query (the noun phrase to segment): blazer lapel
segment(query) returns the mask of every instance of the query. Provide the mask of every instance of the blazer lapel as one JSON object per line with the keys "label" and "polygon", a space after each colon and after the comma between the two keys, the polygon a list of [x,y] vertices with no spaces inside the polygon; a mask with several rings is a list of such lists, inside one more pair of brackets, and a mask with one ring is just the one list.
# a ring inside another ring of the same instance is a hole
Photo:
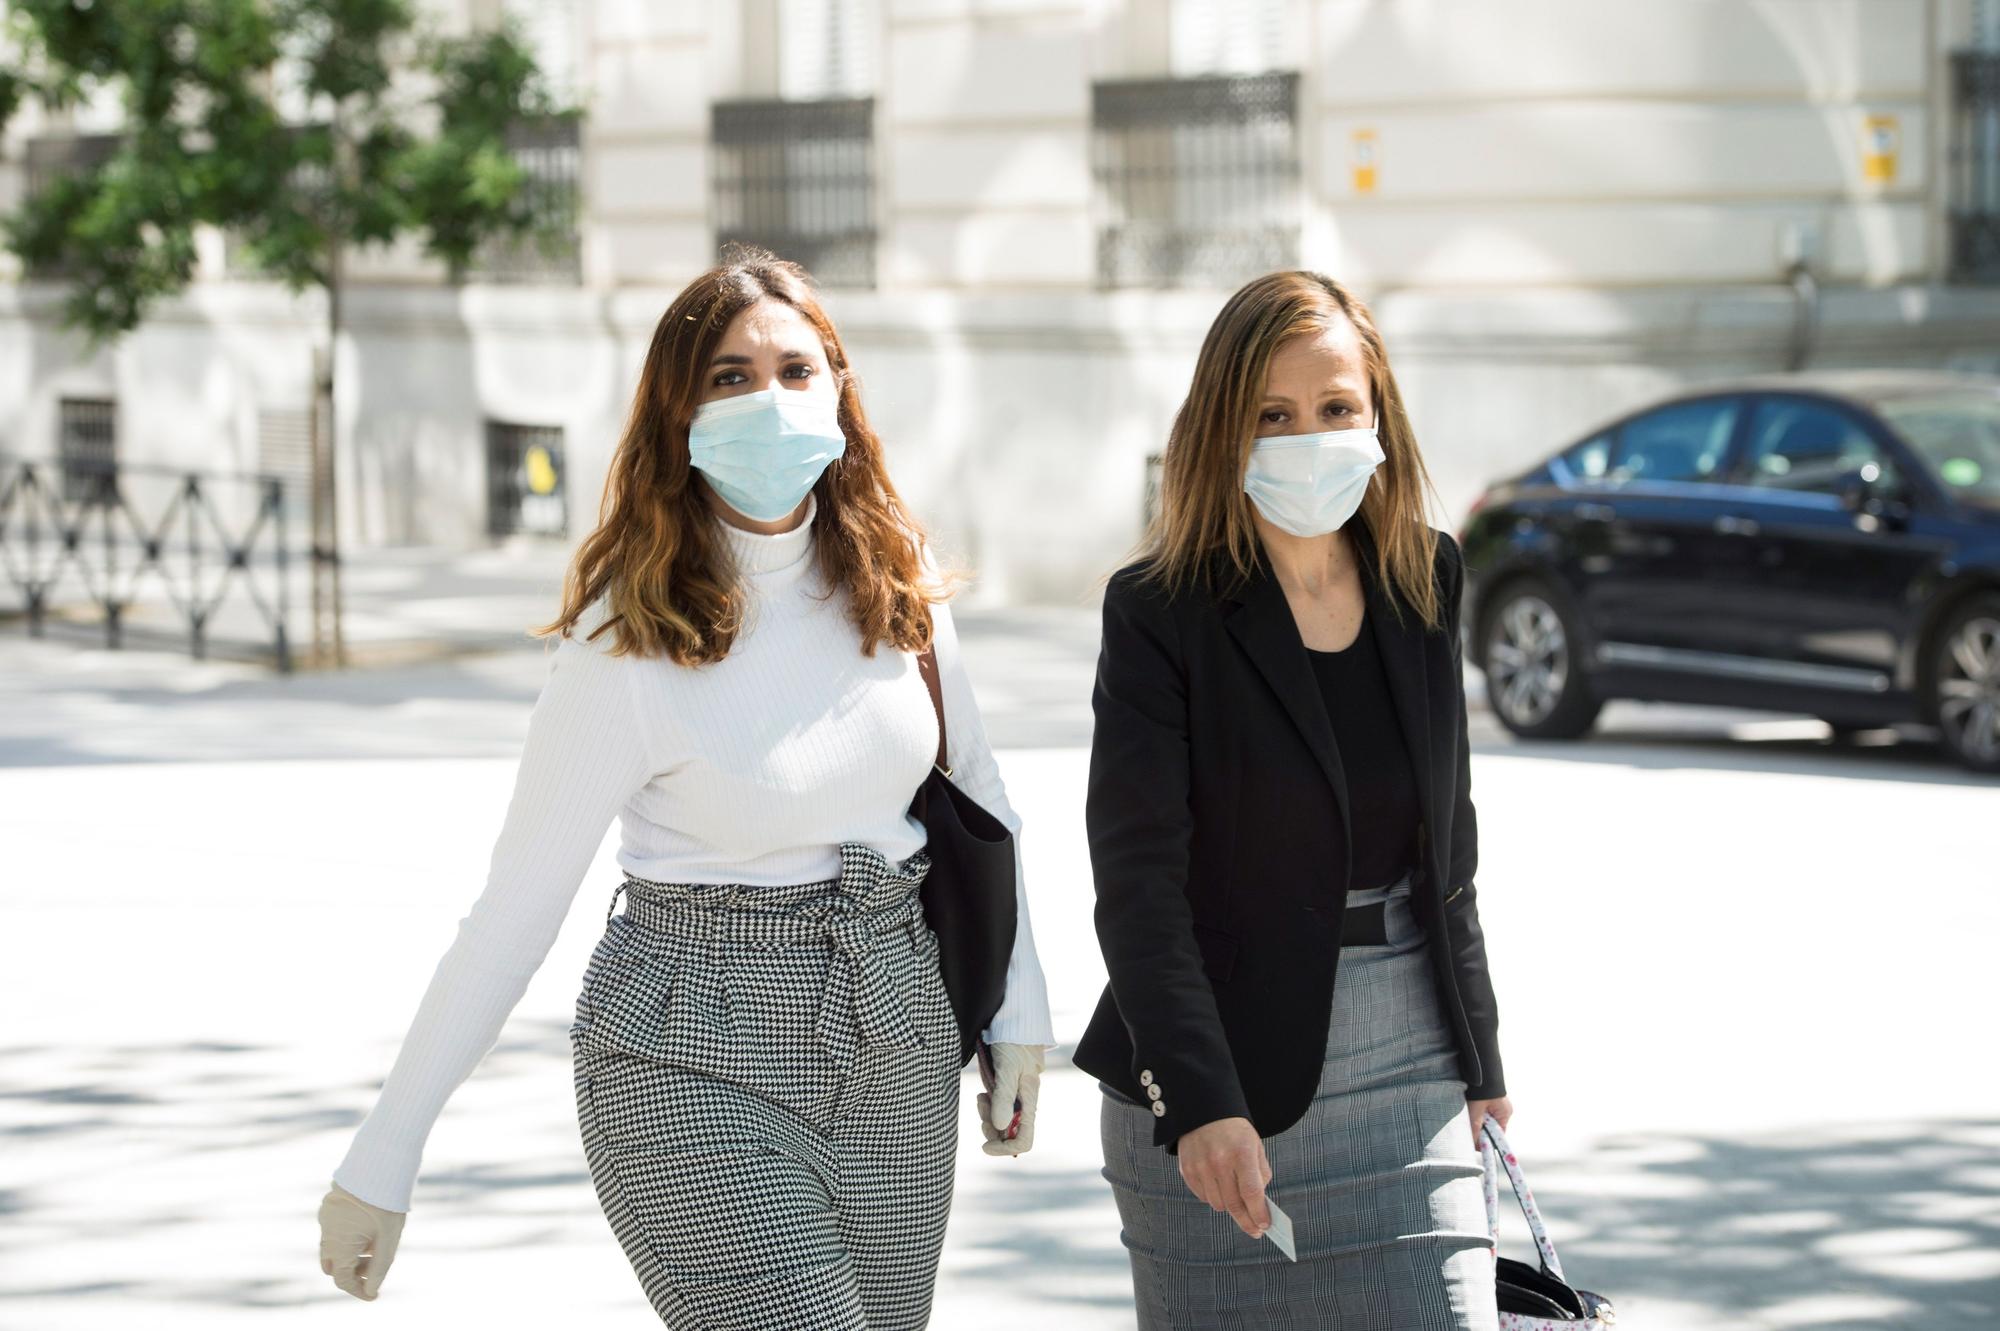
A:
{"label": "blazer lapel", "polygon": [[1226,607],[1226,626],[1270,685],[1305,740],[1332,788],[1343,825],[1352,829],[1347,787],[1331,724],[1316,677],[1284,592],[1260,551],[1258,567],[1244,586],[1232,595],[1233,609]]}
{"label": "blazer lapel", "polygon": [[1377,644],[1416,784],[1426,859],[1433,858],[1429,830],[1433,824],[1435,796],[1432,780],[1436,767],[1430,751],[1429,699],[1423,622],[1406,606],[1399,620],[1390,593],[1378,575],[1378,553],[1364,523],[1356,522],[1356,543],[1364,563],[1362,574],[1367,609],[1365,618]]}

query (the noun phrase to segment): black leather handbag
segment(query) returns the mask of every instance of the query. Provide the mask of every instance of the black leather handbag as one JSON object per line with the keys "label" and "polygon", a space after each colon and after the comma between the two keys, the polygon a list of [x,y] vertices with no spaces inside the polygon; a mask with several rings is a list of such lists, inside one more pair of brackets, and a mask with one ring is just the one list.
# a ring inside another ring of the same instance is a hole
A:
{"label": "black leather handbag", "polygon": [[919,893],[926,920],[940,942],[940,970],[959,1027],[961,1068],[974,1057],[980,1038],[1004,1000],[1007,970],[1017,928],[1015,843],[1007,827],[950,781],[943,702],[935,651],[928,648],[918,658],[938,719],[939,745],[933,766],[914,795],[910,812],[926,827],[931,863]]}

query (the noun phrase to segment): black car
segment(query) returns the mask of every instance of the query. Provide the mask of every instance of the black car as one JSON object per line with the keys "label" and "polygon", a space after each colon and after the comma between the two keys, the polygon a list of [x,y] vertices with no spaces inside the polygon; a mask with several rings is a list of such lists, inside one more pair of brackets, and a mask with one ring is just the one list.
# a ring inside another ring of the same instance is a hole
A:
{"label": "black car", "polygon": [[1823,371],[1752,378],[1694,388],[1621,417],[1481,496],[1461,537],[1469,573],[1463,622],[1498,720],[1524,738],[1573,738],[1589,731],[1604,699],[1624,697],[1812,713],[1841,731],[1906,722],[1933,724],[1955,757],[1978,771],[2000,772],[2000,378],[1910,371]]}

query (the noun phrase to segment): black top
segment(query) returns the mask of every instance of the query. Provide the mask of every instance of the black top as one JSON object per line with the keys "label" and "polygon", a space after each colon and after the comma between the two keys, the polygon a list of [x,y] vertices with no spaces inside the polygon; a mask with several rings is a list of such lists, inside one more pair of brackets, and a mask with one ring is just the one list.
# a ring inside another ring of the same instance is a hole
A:
{"label": "black top", "polygon": [[1415,862],[1417,829],[1420,817],[1414,774],[1371,624],[1364,622],[1352,645],[1337,651],[1308,650],[1334,732],[1335,746],[1349,787],[1349,839],[1352,849],[1351,889],[1392,886]]}
{"label": "black top", "polygon": [[[1216,1118],[1246,1116],[1266,1138],[1298,1122],[1311,1106],[1322,1076],[1340,949],[1352,798],[1374,775],[1339,758],[1314,669],[1285,595],[1263,558],[1250,578],[1237,579],[1225,554],[1216,556],[1216,583],[1169,593],[1141,564],[1120,570],[1105,589],[1085,818],[1096,900],[1094,920],[1109,980],[1071,1058],[1079,1070],[1154,1108],[1154,1144],[1172,1151],[1182,1133]],[[1440,532],[1434,569],[1444,621],[1433,629],[1381,579],[1364,576],[1365,630],[1377,650],[1417,782],[1419,882],[1412,898],[1471,1100],[1505,1094],[1495,997],[1479,916],[1476,827],[1458,638],[1464,567],[1455,540]],[[1372,562],[1374,543],[1358,522],[1358,554]]]}

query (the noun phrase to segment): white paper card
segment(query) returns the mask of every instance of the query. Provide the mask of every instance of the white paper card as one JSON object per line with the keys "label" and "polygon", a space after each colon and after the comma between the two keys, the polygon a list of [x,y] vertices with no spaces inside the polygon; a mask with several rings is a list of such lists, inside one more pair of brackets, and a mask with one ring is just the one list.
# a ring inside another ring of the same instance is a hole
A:
{"label": "white paper card", "polygon": [[1271,1222],[1265,1234],[1292,1262],[1297,1261],[1292,1222],[1288,1215],[1266,1196],[1266,1202]]}

